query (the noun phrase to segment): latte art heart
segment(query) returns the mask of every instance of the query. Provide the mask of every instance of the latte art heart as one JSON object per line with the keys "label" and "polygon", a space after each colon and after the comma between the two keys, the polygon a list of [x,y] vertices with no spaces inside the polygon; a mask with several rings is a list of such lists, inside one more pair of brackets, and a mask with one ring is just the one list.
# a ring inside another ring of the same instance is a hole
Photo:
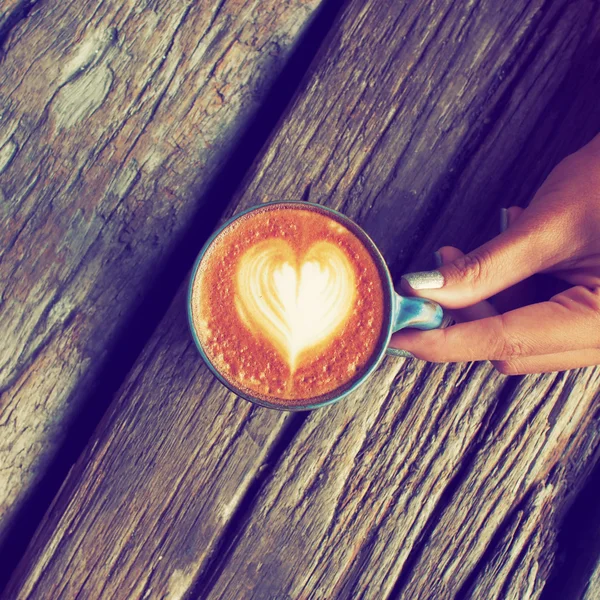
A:
{"label": "latte art heart", "polygon": [[239,262],[236,281],[236,308],[241,318],[249,329],[266,337],[287,361],[292,371],[296,368],[300,355],[307,350],[332,339],[352,311],[355,299],[356,290],[354,269],[343,251],[331,242],[318,240],[303,257],[298,257],[293,249],[286,241],[279,239],[270,239],[259,243],[247,250]]}

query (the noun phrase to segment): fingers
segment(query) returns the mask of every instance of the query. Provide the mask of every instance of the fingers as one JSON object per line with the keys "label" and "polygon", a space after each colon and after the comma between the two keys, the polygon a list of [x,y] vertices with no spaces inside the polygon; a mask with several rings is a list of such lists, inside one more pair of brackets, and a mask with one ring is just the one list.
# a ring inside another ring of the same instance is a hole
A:
{"label": "fingers", "polygon": [[592,349],[574,351],[545,355],[536,356],[508,361],[494,361],[495,368],[500,372],[507,375],[517,375],[537,373],[544,373],[560,371],[596,365],[600,364],[600,350]]}
{"label": "fingers", "polygon": [[527,306],[504,314],[456,325],[447,329],[422,332],[403,330],[393,335],[390,345],[408,351],[418,358],[436,362],[449,362],[483,360],[510,361],[527,357],[594,348],[600,348],[600,289],[591,290],[581,287],[574,287],[546,302]]}
{"label": "fingers", "polygon": [[542,203],[533,208],[521,211],[515,206],[506,212],[510,226],[501,234],[467,255],[458,258],[434,271],[407,274],[402,279],[401,286],[404,292],[429,298],[440,303],[443,307],[453,309],[472,305],[556,264],[568,255],[568,236],[563,236],[564,229],[559,228],[553,213],[547,211]]}
{"label": "fingers", "polygon": [[[497,315],[498,313],[490,303],[486,301],[482,301],[471,306],[460,309],[456,309],[452,311],[448,311],[455,321],[460,322],[466,322]],[[446,246],[439,249],[436,254],[439,256],[439,266],[449,263],[465,255],[458,249],[450,246]]]}
{"label": "fingers", "polygon": [[[458,278],[452,280],[452,269],[471,260],[455,248],[443,247],[437,252],[441,263],[437,273],[443,277],[442,286],[435,278],[428,277],[435,287],[430,291],[424,286],[418,290],[406,285],[411,279],[403,281],[403,290],[437,300],[442,303],[461,324],[442,331],[419,332],[407,330],[394,334],[390,346],[404,349],[418,358],[440,362],[490,359],[501,373],[511,375],[558,371],[600,364],[600,293],[597,280],[566,290],[561,285],[560,292],[549,301],[527,306],[500,316],[492,304],[481,300],[494,288],[479,265],[479,279],[475,277],[465,283]],[[534,302],[541,291],[539,276],[517,284],[495,296],[494,303],[509,295],[518,296],[518,305]],[[507,233],[517,225],[522,228],[527,213],[517,206],[502,211],[500,229]],[[475,251],[489,250],[488,264],[492,265],[501,256],[505,262],[512,254],[502,244],[495,246],[490,243]],[[538,261],[536,271],[558,269],[560,241],[555,246],[554,258],[556,266],[543,268],[543,261]],[[472,292],[457,303],[450,292],[460,293],[461,287]],[[473,291],[468,285],[479,281],[483,283],[480,290]],[[522,231],[515,239],[523,247]],[[522,274],[528,271],[518,264],[516,270]],[[534,231],[532,247],[535,247],[536,235]],[[511,281],[509,276],[502,281]],[[504,240],[509,239],[505,233]]]}
{"label": "fingers", "polygon": [[[571,285],[558,277],[555,268],[551,268],[552,275],[542,274],[537,274],[512,286],[500,292],[490,299],[491,303],[498,312],[504,313],[526,305],[542,302],[564,291],[573,285],[583,285],[587,287],[593,287],[600,284],[600,280],[593,285],[588,281],[571,281]],[[524,211],[518,207],[511,207],[507,209],[502,209],[501,228],[503,232],[515,223]]]}

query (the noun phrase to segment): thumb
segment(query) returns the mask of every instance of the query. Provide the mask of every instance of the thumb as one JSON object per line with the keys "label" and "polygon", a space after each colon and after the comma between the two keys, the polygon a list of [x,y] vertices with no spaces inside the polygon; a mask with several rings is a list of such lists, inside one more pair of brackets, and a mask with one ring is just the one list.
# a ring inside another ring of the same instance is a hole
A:
{"label": "thumb", "polygon": [[[482,301],[463,308],[446,311],[446,315],[451,316],[455,322],[460,323],[468,322],[497,315],[498,313],[489,301]],[[439,266],[450,263],[459,258],[464,257],[464,253],[458,249],[450,246],[446,246],[439,249],[436,253]]]}
{"label": "thumb", "polygon": [[401,280],[402,290],[407,294],[426,297],[439,303],[446,308],[453,309],[467,307],[486,299],[536,273],[552,266],[562,259],[565,249],[553,232],[553,217],[539,210],[527,209],[511,227],[496,237],[470,253],[459,257],[433,271],[410,273],[403,276]]}

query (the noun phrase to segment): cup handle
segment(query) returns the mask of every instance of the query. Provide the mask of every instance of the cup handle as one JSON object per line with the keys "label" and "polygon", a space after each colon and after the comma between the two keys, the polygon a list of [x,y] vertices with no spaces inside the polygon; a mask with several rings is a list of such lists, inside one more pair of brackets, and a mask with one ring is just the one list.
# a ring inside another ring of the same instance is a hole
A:
{"label": "cup handle", "polygon": [[[401,296],[394,291],[393,301],[392,320],[392,333],[405,328],[412,328],[426,330],[439,328],[442,324],[444,314],[440,305],[430,300],[421,298]],[[395,349],[388,348],[388,354],[395,354]]]}

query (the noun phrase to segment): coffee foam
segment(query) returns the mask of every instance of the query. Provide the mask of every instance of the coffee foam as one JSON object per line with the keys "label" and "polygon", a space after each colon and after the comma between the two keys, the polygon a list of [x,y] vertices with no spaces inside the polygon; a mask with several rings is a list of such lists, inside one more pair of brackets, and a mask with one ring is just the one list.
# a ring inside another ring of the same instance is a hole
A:
{"label": "coffee foam", "polygon": [[203,257],[192,286],[192,320],[203,349],[212,364],[233,387],[256,398],[279,404],[302,404],[309,400],[339,393],[359,378],[371,363],[371,356],[382,347],[384,314],[387,310],[380,269],[359,237],[334,218],[317,209],[294,205],[267,205],[261,209],[240,217],[217,236]]}
{"label": "coffee foam", "polygon": [[249,329],[270,339],[286,360],[292,374],[295,372],[298,358],[303,351],[332,340],[349,315],[356,296],[354,269],[343,251],[329,241],[317,241],[308,250],[301,260],[288,242],[281,239],[273,238],[259,243],[247,250],[240,260],[237,268],[235,304],[239,314]]}

